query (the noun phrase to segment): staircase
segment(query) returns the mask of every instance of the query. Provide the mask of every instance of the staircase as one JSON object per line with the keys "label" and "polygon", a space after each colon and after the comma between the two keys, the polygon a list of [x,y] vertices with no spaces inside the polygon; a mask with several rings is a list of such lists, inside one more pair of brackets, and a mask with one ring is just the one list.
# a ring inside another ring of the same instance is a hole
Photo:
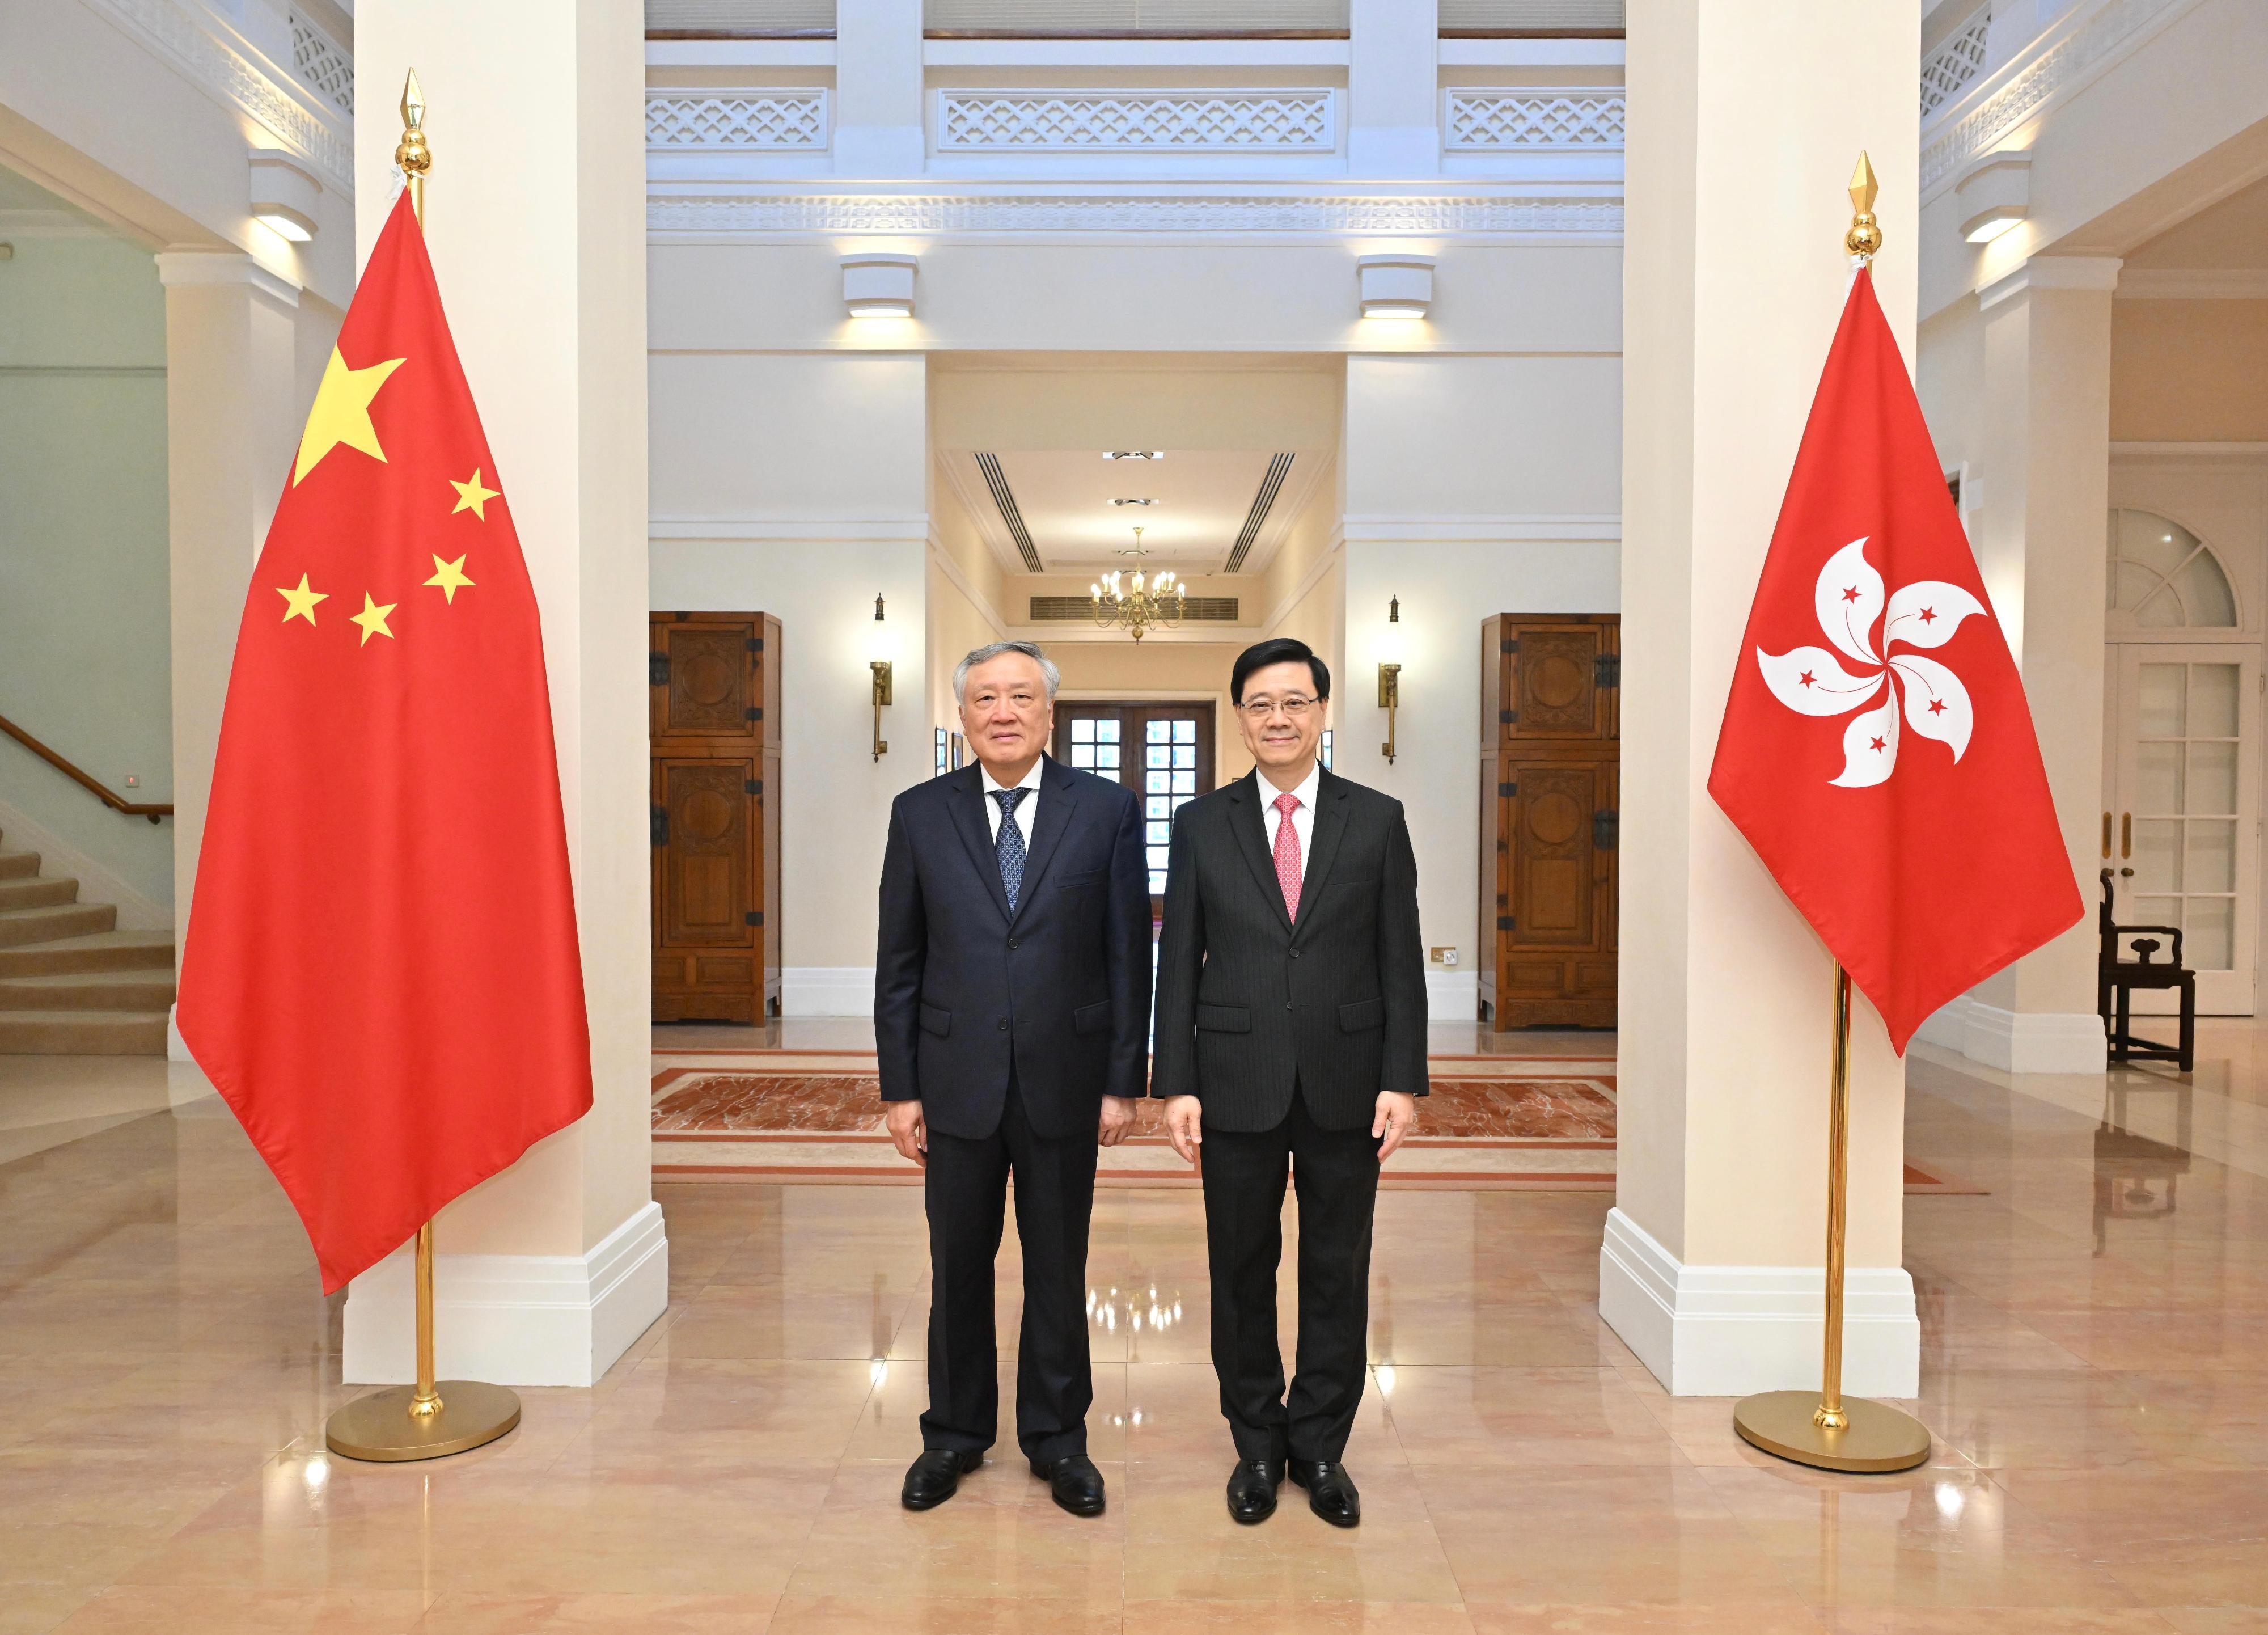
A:
{"label": "staircase", "polygon": [[175,994],[173,931],[117,930],[114,906],[80,902],[77,880],[42,876],[38,852],[8,850],[0,836],[0,1054],[166,1055],[168,1013]]}

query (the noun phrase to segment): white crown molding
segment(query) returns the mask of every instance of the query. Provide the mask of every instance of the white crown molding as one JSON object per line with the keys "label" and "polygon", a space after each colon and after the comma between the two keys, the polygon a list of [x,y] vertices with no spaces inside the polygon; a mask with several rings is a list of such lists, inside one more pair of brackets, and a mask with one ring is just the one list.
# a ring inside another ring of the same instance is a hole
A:
{"label": "white crown molding", "polygon": [[74,210],[55,208],[0,210],[0,240],[106,239],[115,237],[99,223]]}
{"label": "white crown molding", "polygon": [[2128,267],[2120,276],[2116,294],[2122,299],[2216,299],[2268,300],[2268,269],[2199,269],[2139,268]]}
{"label": "white crown molding", "polygon": [[2122,264],[2120,258],[2091,256],[2034,256],[1977,291],[1978,312],[1985,312],[2033,289],[2114,292],[2119,284]]}
{"label": "white crown molding", "polygon": [[2218,469],[2268,468],[2268,442],[2205,442],[2114,441],[2110,444],[2110,463],[2114,468],[2184,468]]}
{"label": "white crown molding", "polygon": [[2102,76],[2143,42],[2149,33],[2200,0],[2106,0],[2090,11],[2077,7],[1995,73],[1971,85],[1962,97],[1940,107],[1925,128],[1919,180],[1925,204],[1944,191],[1971,159],[2001,144],[2010,134]]}
{"label": "white crown molding", "polygon": [[998,639],[1007,640],[1008,624],[998,608],[977,589],[957,561],[946,550],[939,535],[933,528],[927,534],[928,556],[941,575],[979,614]]}
{"label": "white crown molding", "polygon": [[883,517],[804,516],[656,516],[649,519],[649,539],[655,541],[684,541],[719,542],[792,541],[920,541],[927,536],[930,523],[924,513],[904,513]]}
{"label": "white crown molding", "polygon": [[154,257],[161,285],[168,287],[190,287],[246,284],[283,306],[295,309],[299,303],[301,289],[239,252],[160,252]]}
{"label": "white crown molding", "polygon": [[1553,541],[1557,542],[1620,541],[1623,534],[1620,513],[1505,513],[1463,515],[1346,515],[1343,519],[1344,536],[1349,542],[1383,543]]}
{"label": "white crown molding", "polygon": [[1084,195],[999,193],[943,195],[822,194],[648,195],[648,228],[656,234],[773,233],[789,234],[1004,232],[1511,234],[1619,239],[1624,209],[1619,197],[1153,194]]}
{"label": "white crown molding", "polygon": [[283,68],[223,24],[216,12],[171,0],[84,0],[223,107],[251,116],[288,149],[317,166],[328,188],[350,200],[354,195],[351,122],[342,113],[299,84]]}

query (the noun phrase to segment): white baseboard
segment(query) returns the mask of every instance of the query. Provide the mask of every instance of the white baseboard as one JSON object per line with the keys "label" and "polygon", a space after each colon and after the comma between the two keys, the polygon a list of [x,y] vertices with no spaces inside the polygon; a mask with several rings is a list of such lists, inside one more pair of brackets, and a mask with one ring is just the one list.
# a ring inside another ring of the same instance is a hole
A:
{"label": "white baseboard", "polygon": [[1957,1051],[1972,1061],[2009,1072],[2102,1073],[2107,1069],[2107,1045],[2102,1021],[2095,1013],[2014,1013],[1962,994],[1932,1015],[1917,1033],[1918,1039]]}
{"label": "white baseboard", "polygon": [[7,835],[10,850],[38,851],[41,858],[41,872],[47,875],[73,877],[79,880],[81,902],[112,904],[117,908],[119,929],[172,930],[175,924],[173,910],[134,888],[107,866],[6,800],[0,800],[0,832]]}
{"label": "white baseboard", "polygon": [[[667,1307],[668,1249],[661,1210],[651,1201],[585,1255],[437,1255],[435,1267],[435,1343],[438,1375],[515,1386],[591,1387]],[[407,1246],[352,1281],[344,1315],[342,1379],[350,1384],[400,1384],[415,1380],[413,1253]]]}
{"label": "white baseboard", "polygon": [[[1673,1396],[1739,1396],[1760,1391],[1816,1387],[1821,1380],[1825,1276],[1820,1267],[1685,1266],[1617,1207],[1609,1216],[1601,1253],[1600,1313]],[[1853,1395],[1909,1399],[1918,1393],[1919,1329],[1911,1278],[1903,1268],[1850,1268],[1845,1276],[1844,1385]]]}
{"label": "white baseboard", "polygon": [[1428,969],[1425,974],[1429,1022],[1454,1022],[1478,1020],[1477,979],[1475,975],[1454,971]]}
{"label": "white baseboard", "polygon": [[783,1017],[872,1017],[873,1011],[875,972],[873,967],[834,967],[804,968],[785,967],[782,969],[781,1007]]}

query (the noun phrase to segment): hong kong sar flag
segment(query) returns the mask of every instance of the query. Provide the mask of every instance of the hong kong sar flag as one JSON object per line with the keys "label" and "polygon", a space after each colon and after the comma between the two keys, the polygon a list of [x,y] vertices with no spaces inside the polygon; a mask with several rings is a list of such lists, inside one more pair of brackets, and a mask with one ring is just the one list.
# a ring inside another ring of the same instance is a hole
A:
{"label": "hong kong sar flag", "polygon": [[1912,387],[1866,270],[1854,279],[1798,454],[1747,626],[1709,782],[1712,794],[1879,1013],[1901,1054],[1921,1021],[1949,999],[2075,923],[2082,905],[2053,808],[2021,680],[1956,517]]}

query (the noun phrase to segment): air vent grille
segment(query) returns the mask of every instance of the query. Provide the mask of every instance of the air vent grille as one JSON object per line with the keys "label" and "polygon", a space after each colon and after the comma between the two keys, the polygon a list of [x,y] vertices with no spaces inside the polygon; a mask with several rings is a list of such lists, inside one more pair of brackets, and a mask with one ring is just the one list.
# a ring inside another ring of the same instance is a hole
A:
{"label": "air vent grille", "polygon": [[1270,510],[1296,456],[1287,452],[1275,453],[1262,480],[1245,523],[1221,571],[1227,574],[1240,571],[1264,525]]}
{"label": "air vent grille", "polygon": [[[1094,614],[1089,598],[1072,596],[1034,596],[1029,599],[1029,618],[1031,622],[1091,621]],[[1239,616],[1239,599],[1235,597],[1189,597],[1185,600],[1184,622],[1236,622]]]}
{"label": "air vent grille", "polygon": [[1035,573],[1044,571],[1042,559],[1024,522],[1005,475],[996,455],[988,452],[978,452],[973,454],[1026,570]]}

